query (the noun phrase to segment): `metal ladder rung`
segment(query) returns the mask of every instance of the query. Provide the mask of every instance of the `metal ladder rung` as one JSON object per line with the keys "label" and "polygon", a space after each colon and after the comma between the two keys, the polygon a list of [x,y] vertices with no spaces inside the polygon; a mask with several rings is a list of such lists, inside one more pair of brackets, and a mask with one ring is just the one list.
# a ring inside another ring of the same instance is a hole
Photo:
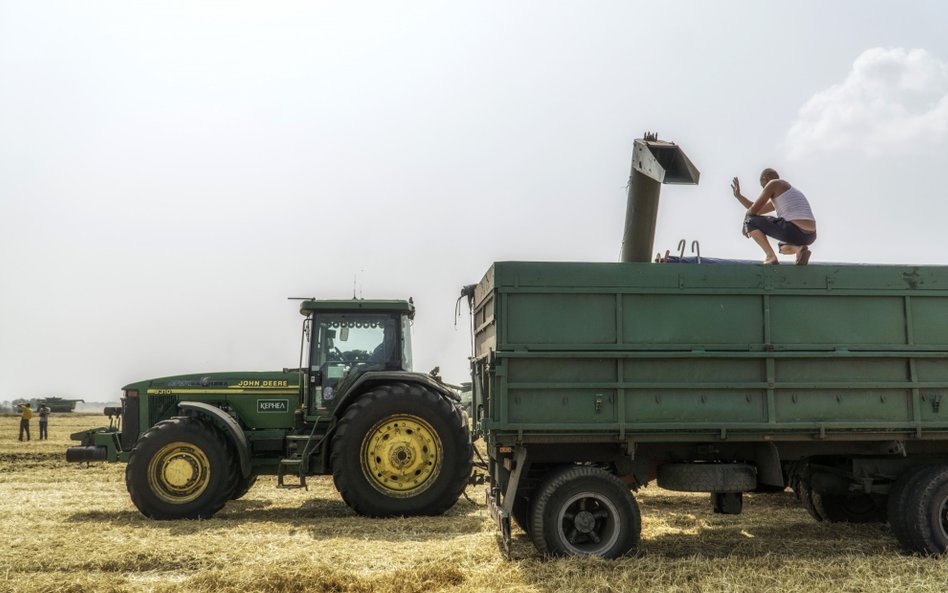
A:
{"label": "metal ladder rung", "polygon": [[[311,446],[314,441],[318,443],[322,440],[322,436],[318,439],[314,436],[319,425],[319,417],[317,416],[313,424],[313,428],[309,435],[286,435],[287,441],[306,442],[298,457],[292,457],[281,459],[278,466],[277,479],[277,487],[290,489],[299,488],[304,488],[308,490],[306,479],[307,466],[309,458],[312,452]],[[299,484],[295,484],[289,485],[284,483],[285,470],[292,467],[296,467],[299,480]]]}
{"label": "metal ladder rung", "polygon": [[[278,467],[277,480],[277,487],[283,489],[296,489],[303,488],[309,490],[306,483],[305,474],[302,470],[303,458],[286,458],[280,460]],[[296,466],[300,469],[297,472],[299,480],[299,484],[287,484],[283,481],[286,475],[286,469]]]}

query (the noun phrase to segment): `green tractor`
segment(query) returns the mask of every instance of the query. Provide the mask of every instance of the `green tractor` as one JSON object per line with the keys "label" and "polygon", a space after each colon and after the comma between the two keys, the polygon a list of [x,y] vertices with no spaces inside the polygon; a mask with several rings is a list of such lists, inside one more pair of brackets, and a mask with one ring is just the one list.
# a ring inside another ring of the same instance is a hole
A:
{"label": "green tractor", "polygon": [[126,483],[132,502],[145,516],[156,519],[202,519],[211,517],[229,501],[244,496],[259,475],[276,475],[278,487],[305,488],[307,476],[331,474],[344,501],[359,514],[378,517],[442,514],[458,500],[472,473],[472,450],[468,419],[455,393],[434,374],[413,373],[410,326],[415,310],[411,301],[347,300],[329,301],[303,300],[299,311],[305,316],[299,368],[270,372],[203,373],[140,381],[125,386],[121,408],[106,408],[110,426],[72,434],[82,445],[67,449],[67,461],[126,462]]}

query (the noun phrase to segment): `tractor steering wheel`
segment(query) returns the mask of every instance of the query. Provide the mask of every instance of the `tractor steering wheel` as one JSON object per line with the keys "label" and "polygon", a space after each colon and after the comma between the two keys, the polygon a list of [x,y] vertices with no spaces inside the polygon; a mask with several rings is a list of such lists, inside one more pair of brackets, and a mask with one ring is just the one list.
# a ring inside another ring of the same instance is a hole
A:
{"label": "tractor steering wheel", "polygon": [[336,346],[334,344],[333,349],[337,355],[338,355],[341,360],[347,363],[352,364],[352,361],[348,358],[347,358],[346,354],[342,351]]}

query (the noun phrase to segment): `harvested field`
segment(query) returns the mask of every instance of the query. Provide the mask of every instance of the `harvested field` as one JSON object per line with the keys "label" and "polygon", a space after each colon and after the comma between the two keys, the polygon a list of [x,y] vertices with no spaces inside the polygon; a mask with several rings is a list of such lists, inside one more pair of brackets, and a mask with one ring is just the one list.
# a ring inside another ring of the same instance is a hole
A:
{"label": "harvested field", "polygon": [[63,460],[69,432],[104,424],[103,416],[61,415],[51,417],[51,441],[18,443],[16,416],[0,417],[0,565],[0,592],[234,592],[294,593],[307,591],[362,592],[603,591],[707,592],[714,591],[835,591],[846,592],[903,591],[945,592],[948,588],[948,561],[901,554],[886,526],[820,524],[812,521],[789,493],[747,496],[744,515],[729,517],[711,514],[706,495],[682,495],[649,487],[638,494],[643,516],[643,537],[639,554],[619,561],[581,560],[541,560],[523,533],[516,532],[512,560],[504,559],[483,504],[483,486],[467,490],[474,503],[462,499],[444,518],[375,520],[358,517],[343,504],[328,478],[312,478],[309,491],[278,490],[272,477],[263,477],[244,499],[230,503],[212,520],[197,522],[157,522],[145,519],[133,507],[124,488],[124,464],[68,464]]}

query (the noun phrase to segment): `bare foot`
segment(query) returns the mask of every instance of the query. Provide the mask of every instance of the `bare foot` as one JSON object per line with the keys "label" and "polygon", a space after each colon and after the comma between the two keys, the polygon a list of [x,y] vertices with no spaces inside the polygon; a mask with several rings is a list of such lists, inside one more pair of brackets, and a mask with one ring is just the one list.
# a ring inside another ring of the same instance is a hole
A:
{"label": "bare foot", "polygon": [[771,259],[770,258],[766,259],[761,263],[764,265],[777,265],[779,264],[779,260],[775,257]]}
{"label": "bare foot", "polygon": [[804,246],[799,250],[796,259],[796,265],[807,265],[811,256],[811,252],[808,247]]}

